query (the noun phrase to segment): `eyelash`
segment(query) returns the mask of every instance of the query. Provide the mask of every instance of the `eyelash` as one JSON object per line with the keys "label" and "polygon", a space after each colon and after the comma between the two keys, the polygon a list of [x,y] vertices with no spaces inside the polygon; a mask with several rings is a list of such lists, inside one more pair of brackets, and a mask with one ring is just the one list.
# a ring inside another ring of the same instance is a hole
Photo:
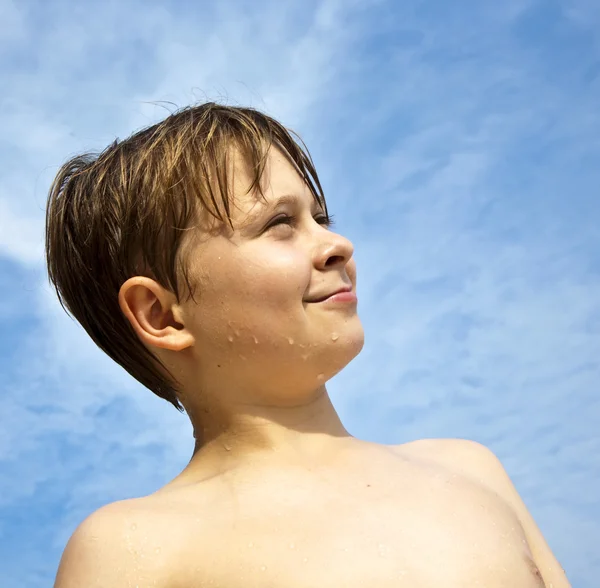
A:
{"label": "eyelash", "polygon": [[[278,217],[265,229],[268,230],[275,226],[284,225],[288,225],[293,226],[296,221],[296,216],[283,215]],[[328,217],[324,215],[315,218],[315,220],[324,226],[328,228],[332,227],[334,223],[334,217],[330,214]]]}

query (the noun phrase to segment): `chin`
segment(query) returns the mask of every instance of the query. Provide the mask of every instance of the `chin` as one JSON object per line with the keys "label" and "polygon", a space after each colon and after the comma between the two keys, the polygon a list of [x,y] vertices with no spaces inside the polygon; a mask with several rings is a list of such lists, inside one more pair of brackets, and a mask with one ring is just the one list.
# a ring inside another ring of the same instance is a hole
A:
{"label": "chin", "polygon": [[328,379],[334,376],[346,367],[361,351],[364,345],[364,332],[361,328],[354,331],[340,332],[338,338],[333,342],[330,337],[326,343],[319,351],[319,362],[327,363],[323,371],[328,374]]}
{"label": "chin", "polygon": [[355,337],[350,340],[347,345],[348,351],[348,358],[346,362],[346,365],[356,357],[360,353],[364,346],[364,334],[361,330],[360,336]]}

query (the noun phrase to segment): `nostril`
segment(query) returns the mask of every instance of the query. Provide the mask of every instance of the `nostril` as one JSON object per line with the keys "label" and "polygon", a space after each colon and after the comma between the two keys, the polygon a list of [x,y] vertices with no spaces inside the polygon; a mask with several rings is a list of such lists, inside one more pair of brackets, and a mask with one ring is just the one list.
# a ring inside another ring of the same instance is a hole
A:
{"label": "nostril", "polygon": [[328,266],[336,265],[342,262],[344,262],[345,258],[343,256],[335,255],[334,256],[330,256],[327,260],[325,265]]}

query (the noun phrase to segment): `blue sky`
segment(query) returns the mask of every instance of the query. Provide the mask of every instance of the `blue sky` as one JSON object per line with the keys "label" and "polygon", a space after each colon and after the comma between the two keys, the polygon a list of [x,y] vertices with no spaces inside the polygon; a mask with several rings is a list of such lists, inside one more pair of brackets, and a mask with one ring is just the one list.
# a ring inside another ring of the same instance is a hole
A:
{"label": "blue sky", "polygon": [[89,3],[0,0],[0,374],[0,564],[3,588],[34,588],[51,585],[62,549],[77,524],[89,513],[109,501],[149,493],[168,481],[188,462],[193,444],[187,419],[144,389],[94,347],[82,330],[63,313],[46,281],[43,263],[43,213],[48,187],[60,164],[71,154],[96,149],[166,116],[156,100],[180,104],[213,99],[262,108],[299,132],[313,153],[338,230],[354,241],[359,272],[359,309],[366,332],[366,348],[328,387],[347,428],[356,436],[388,444],[424,437],[466,437],[485,443],[500,457],[575,587],[594,588],[600,571],[600,4],[595,0],[416,1],[304,0],[206,3],[141,1]]}

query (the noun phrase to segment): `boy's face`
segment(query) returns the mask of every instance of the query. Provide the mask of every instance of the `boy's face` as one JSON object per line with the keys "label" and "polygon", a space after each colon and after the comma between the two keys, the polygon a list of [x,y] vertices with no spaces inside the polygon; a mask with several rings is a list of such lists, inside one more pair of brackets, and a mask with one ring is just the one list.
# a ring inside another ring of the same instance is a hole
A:
{"label": "boy's face", "polygon": [[183,303],[185,325],[195,339],[190,352],[194,359],[193,382],[202,390],[214,390],[225,395],[232,390],[242,391],[244,400],[294,405],[339,371],[361,351],[364,337],[355,302],[318,302],[314,301],[347,286],[356,291],[356,270],[351,242],[328,229],[324,213],[295,169],[279,151],[271,149],[263,183],[265,200],[247,192],[249,180],[238,154],[234,164],[234,200],[232,208],[233,232],[224,224],[220,232],[201,232],[189,255],[191,282],[196,285],[194,299]]}

